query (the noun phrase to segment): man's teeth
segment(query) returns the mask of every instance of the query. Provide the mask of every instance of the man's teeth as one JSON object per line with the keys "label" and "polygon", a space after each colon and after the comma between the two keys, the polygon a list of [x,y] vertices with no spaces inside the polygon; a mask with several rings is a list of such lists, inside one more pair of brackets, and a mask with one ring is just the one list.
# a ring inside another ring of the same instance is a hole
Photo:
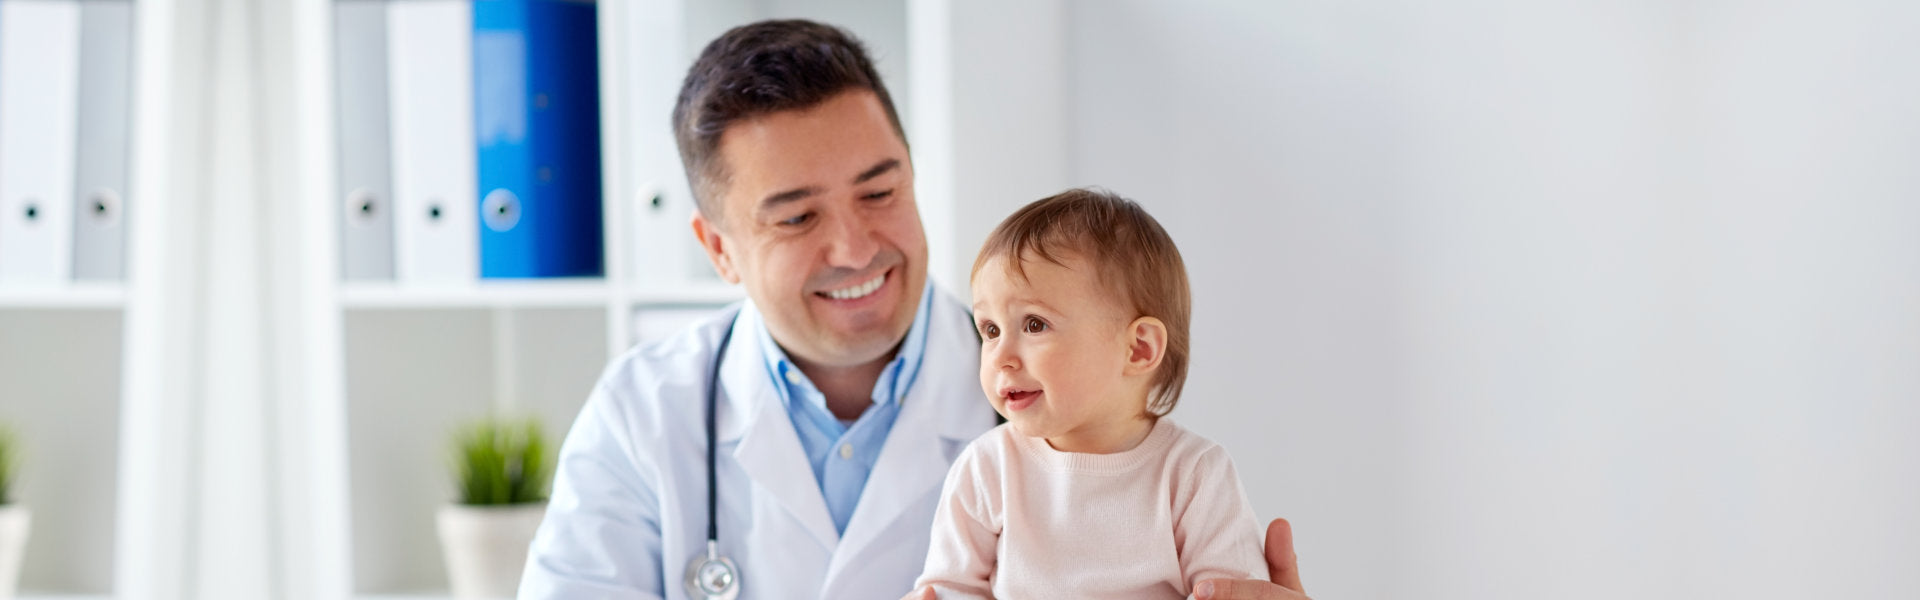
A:
{"label": "man's teeth", "polygon": [[849,300],[864,297],[879,289],[884,283],[887,276],[884,272],[871,280],[861,284],[838,290],[833,290],[825,293],[829,298],[840,300]]}

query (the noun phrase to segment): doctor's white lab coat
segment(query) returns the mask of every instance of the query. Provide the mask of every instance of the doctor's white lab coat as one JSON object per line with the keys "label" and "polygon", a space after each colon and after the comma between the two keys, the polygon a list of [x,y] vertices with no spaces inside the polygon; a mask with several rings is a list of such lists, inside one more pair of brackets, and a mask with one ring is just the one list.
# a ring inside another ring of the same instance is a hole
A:
{"label": "doctor's white lab coat", "polygon": [[[742,599],[861,598],[896,600],[907,592],[924,565],[932,520],[948,467],[966,444],[995,425],[995,416],[978,383],[979,348],[969,315],[956,300],[932,286],[933,294],[925,360],[902,405],[843,536],[838,535],[800,443],[768,372],[755,332],[760,316],[750,303],[744,304],[720,367],[721,389],[717,399],[719,549],[739,567]],[[665,341],[631,351],[614,361],[598,382],[564,442],[548,511],[532,545],[519,594],[520,599],[686,598],[683,580],[689,560],[705,552],[708,516],[704,412],[713,354],[734,310],[730,309]]]}

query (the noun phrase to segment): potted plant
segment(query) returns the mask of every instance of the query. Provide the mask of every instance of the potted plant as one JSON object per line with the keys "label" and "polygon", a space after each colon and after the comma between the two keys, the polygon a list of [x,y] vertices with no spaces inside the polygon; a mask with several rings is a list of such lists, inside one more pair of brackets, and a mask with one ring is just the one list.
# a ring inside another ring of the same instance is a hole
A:
{"label": "potted plant", "polygon": [[544,514],[551,468],[544,431],[538,419],[491,417],[459,427],[453,436],[454,464],[459,500],[439,511],[437,522],[453,594],[457,599],[510,598],[515,595],[532,538]]}
{"label": "potted plant", "polygon": [[0,425],[0,599],[10,599],[14,597],[17,587],[26,544],[30,532],[31,514],[26,507],[15,501],[13,494],[19,463],[19,449],[16,437],[11,429]]}

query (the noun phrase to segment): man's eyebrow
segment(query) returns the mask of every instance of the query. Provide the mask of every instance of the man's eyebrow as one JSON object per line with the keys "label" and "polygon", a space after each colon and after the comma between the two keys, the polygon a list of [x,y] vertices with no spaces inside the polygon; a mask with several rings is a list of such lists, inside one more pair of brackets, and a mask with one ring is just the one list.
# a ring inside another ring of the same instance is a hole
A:
{"label": "man's eyebrow", "polygon": [[863,172],[853,180],[853,184],[858,184],[863,183],[879,176],[891,170],[897,169],[902,163],[897,159],[890,158],[882,161],[874,166]]}
{"label": "man's eyebrow", "polygon": [[757,210],[765,211],[786,203],[793,202],[820,193],[820,189],[816,187],[806,187],[779,192],[768,196],[759,203]]}
{"label": "man's eyebrow", "polygon": [[[821,193],[821,189],[817,187],[804,187],[771,194],[760,201],[756,210],[763,211],[771,209],[783,204],[803,199]],[[854,178],[853,183],[858,184],[866,182],[888,172],[899,168],[902,164],[900,160],[893,158],[889,158],[881,161]]]}

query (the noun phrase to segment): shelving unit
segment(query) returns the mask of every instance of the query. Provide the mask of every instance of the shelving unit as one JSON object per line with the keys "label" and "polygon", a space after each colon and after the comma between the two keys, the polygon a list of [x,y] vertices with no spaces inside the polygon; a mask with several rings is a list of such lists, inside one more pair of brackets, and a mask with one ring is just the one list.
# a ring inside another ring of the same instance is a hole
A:
{"label": "shelving unit", "polygon": [[[554,440],[561,439],[606,363],[650,332],[671,331],[677,322],[742,299],[742,291],[715,278],[686,227],[692,206],[664,120],[679,79],[683,61],[659,61],[660,40],[640,40],[629,26],[639,19],[655,24],[662,11],[704,10],[718,3],[600,3],[605,278],[545,280],[486,280],[454,285],[417,285],[400,282],[315,282],[333,290],[308,321],[338,323],[315,347],[338,348],[338,366],[313,376],[340,381],[337,395],[313,398],[345,416],[337,430],[317,432],[315,450],[344,457],[343,469],[312,478],[304,485],[323,492],[321,514],[343,515],[346,535],[318,541],[313,553],[337,559],[309,575],[354,598],[440,598],[446,585],[433,513],[451,498],[453,487],[446,464],[446,434],[458,423],[496,411],[532,414],[542,419]],[[331,265],[338,255],[337,236],[313,234],[312,264]],[[314,180],[330,181],[328,166],[313,162]],[[325,12],[328,0],[309,0],[308,12]],[[332,156],[332,146],[309,148],[311,156]],[[652,71],[634,63],[642,56],[655,60]],[[337,226],[331,217],[310,226]],[[326,57],[326,47],[308,51]],[[316,119],[328,108],[315,105]]]}
{"label": "shelving unit", "polygon": [[174,134],[191,121],[168,112],[181,91],[174,84],[186,74],[179,65],[179,25],[163,15],[172,4],[166,0],[124,0],[133,10],[130,74],[132,97],[148,100],[130,106],[127,203],[126,280],[43,283],[0,282],[0,417],[18,433],[23,453],[15,496],[33,512],[17,598],[33,600],[98,600],[144,596],[137,591],[169,567],[170,556],[142,549],[176,542],[162,523],[179,520],[172,481],[179,481],[183,467],[140,445],[169,424],[155,412],[168,410],[169,397],[141,385],[166,368],[166,354],[159,349],[166,287],[155,267],[170,259],[178,242],[161,222],[171,203],[165,172],[173,168],[168,155],[189,139]]}

